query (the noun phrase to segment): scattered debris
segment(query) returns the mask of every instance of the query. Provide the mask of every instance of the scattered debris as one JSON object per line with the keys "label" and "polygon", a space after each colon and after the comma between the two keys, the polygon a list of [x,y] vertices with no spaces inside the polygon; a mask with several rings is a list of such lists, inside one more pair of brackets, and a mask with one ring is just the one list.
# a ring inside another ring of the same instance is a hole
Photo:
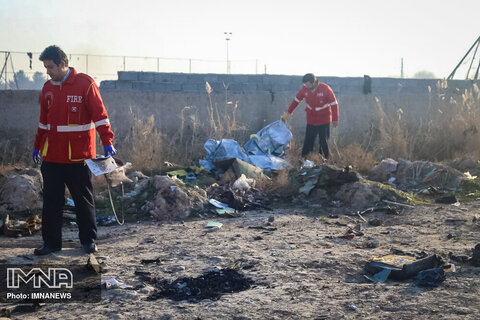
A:
{"label": "scattered debris", "polygon": [[236,210],[223,203],[218,201],[215,199],[210,199],[209,202],[211,204],[215,207],[216,207],[216,212],[219,214],[226,214],[231,215],[235,214]]}
{"label": "scattered debris", "polygon": [[401,206],[409,208],[415,208],[415,206],[410,205],[402,203],[400,203],[392,201],[387,200],[383,200],[383,202],[390,204],[397,205],[397,206]]}
{"label": "scattered debris", "polygon": [[246,178],[245,174],[241,174],[241,175],[233,184],[231,189],[243,191],[247,191],[253,187],[255,186],[255,180]]}
{"label": "scattered debris", "polygon": [[95,257],[96,256],[92,253],[90,253],[87,262],[86,267],[94,271],[98,274],[103,272],[102,268]]}
{"label": "scattered debris", "polygon": [[216,229],[220,229],[223,225],[222,223],[214,221],[211,221],[207,223],[206,228]]}
{"label": "scattered debris", "polygon": [[268,197],[261,191],[257,189],[253,188],[249,189],[248,191],[242,192],[238,190],[232,190],[232,188],[227,186],[220,186],[215,184],[207,188],[207,193],[209,197],[221,202],[236,210],[244,211],[259,208],[270,210],[272,210],[268,207],[264,203],[269,201]]}
{"label": "scattered debris", "polygon": [[432,287],[436,287],[442,282],[446,279],[445,273],[443,269],[444,268],[433,268],[431,269],[423,270],[418,273],[414,281],[416,285],[421,286]]}
{"label": "scattered debris", "polygon": [[398,214],[398,210],[394,207],[388,206],[379,206],[377,207],[372,207],[358,213],[362,215],[363,215],[374,212],[383,212],[389,214]]}
{"label": "scattered debris", "polygon": [[432,255],[422,259],[418,260],[410,256],[388,255],[380,258],[374,258],[366,264],[365,269],[367,272],[374,275],[386,269],[390,270],[388,277],[397,280],[403,280],[414,277],[419,271],[438,267],[442,265],[442,259],[436,255]]}
{"label": "scattered debris", "polygon": [[41,229],[42,220],[38,215],[34,215],[29,218],[25,221],[19,220],[11,220],[7,214],[3,221],[3,234],[10,237],[28,236],[32,235]]}
{"label": "scattered debris", "polygon": [[96,219],[97,225],[100,226],[108,226],[112,225],[116,223],[116,219],[115,216],[97,216]]}
{"label": "scattered debris", "polygon": [[107,280],[102,280],[101,283],[102,287],[103,287],[108,290],[111,289],[131,289],[132,287],[121,282],[112,277],[113,278],[111,278]]}

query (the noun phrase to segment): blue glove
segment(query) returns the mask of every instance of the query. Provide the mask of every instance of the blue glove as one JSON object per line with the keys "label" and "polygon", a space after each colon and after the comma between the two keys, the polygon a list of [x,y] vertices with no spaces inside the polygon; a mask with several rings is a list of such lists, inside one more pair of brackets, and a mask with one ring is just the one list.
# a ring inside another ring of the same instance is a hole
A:
{"label": "blue glove", "polygon": [[33,163],[39,164],[41,160],[40,151],[36,149],[34,149],[32,153],[32,160],[35,162]]}
{"label": "blue glove", "polygon": [[116,155],[117,151],[116,150],[113,146],[114,145],[109,145],[111,146],[106,146],[104,147],[104,151],[105,157],[108,157],[109,155],[113,156]]}

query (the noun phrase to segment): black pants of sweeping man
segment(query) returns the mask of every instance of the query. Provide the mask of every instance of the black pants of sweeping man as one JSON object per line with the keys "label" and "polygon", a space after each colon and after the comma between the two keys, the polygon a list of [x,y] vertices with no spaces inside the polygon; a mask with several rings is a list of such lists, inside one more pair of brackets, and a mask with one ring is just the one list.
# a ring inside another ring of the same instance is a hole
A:
{"label": "black pants of sweeping man", "polygon": [[42,235],[45,246],[52,248],[62,248],[62,242],[63,209],[65,202],[65,186],[68,188],[75,204],[75,209],[79,231],[79,238],[82,245],[93,243],[97,236],[97,232],[95,208],[90,170],[84,163],[70,164],[43,162],[41,166],[41,171],[43,178],[43,199],[42,222]]}
{"label": "black pants of sweeping man", "polygon": [[326,160],[329,156],[329,150],[327,142],[330,136],[330,123],[326,124],[320,125],[313,125],[307,124],[303,148],[302,153],[302,157],[304,157],[313,151],[314,143],[317,134],[319,138],[319,153],[323,155]]}

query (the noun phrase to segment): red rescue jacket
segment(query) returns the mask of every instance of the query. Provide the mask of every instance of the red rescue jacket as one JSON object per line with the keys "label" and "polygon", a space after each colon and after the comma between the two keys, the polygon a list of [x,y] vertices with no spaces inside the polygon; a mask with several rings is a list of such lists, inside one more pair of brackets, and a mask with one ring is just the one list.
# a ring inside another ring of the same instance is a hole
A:
{"label": "red rescue jacket", "polygon": [[92,78],[85,74],[77,73],[74,68],[70,68],[70,74],[62,84],[56,84],[50,80],[45,83],[41,93],[40,102],[40,119],[35,141],[34,148],[40,150],[44,160],[59,163],[78,163],[96,156],[96,145],[95,128],[99,133],[103,146],[112,145],[114,135],[110,127],[110,122],[97,85]]}
{"label": "red rescue jacket", "polygon": [[339,116],[337,100],[331,88],[327,84],[318,82],[317,87],[314,92],[304,86],[300,89],[289,107],[287,112],[291,114],[303,99],[305,99],[307,105],[305,109],[306,113],[306,118],[307,124],[314,125],[320,125],[329,123],[333,121],[338,121]]}

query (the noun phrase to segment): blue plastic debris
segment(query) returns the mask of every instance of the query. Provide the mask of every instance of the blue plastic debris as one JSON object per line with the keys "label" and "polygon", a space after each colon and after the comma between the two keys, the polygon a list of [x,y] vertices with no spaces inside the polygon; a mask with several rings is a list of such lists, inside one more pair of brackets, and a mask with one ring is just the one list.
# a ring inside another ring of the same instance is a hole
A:
{"label": "blue plastic debris", "polygon": [[100,226],[107,226],[115,223],[116,221],[116,220],[115,216],[98,216],[96,217],[97,225]]}
{"label": "blue plastic debris", "polygon": [[420,286],[432,287],[436,287],[446,279],[445,273],[443,269],[441,268],[434,268],[432,269],[424,270],[419,272],[416,277],[415,279],[415,283]]}
{"label": "blue plastic debris", "polygon": [[222,139],[219,141],[212,139],[208,139],[203,146],[208,153],[203,160],[199,160],[199,164],[203,166],[205,170],[210,171],[214,169],[217,163],[230,159],[239,159],[265,170],[281,170],[293,167],[287,161],[281,158],[285,153],[285,147],[292,138],[292,134],[283,121],[279,120],[268,125],[252,136],[243,147],[236,141],[231,139]]}

